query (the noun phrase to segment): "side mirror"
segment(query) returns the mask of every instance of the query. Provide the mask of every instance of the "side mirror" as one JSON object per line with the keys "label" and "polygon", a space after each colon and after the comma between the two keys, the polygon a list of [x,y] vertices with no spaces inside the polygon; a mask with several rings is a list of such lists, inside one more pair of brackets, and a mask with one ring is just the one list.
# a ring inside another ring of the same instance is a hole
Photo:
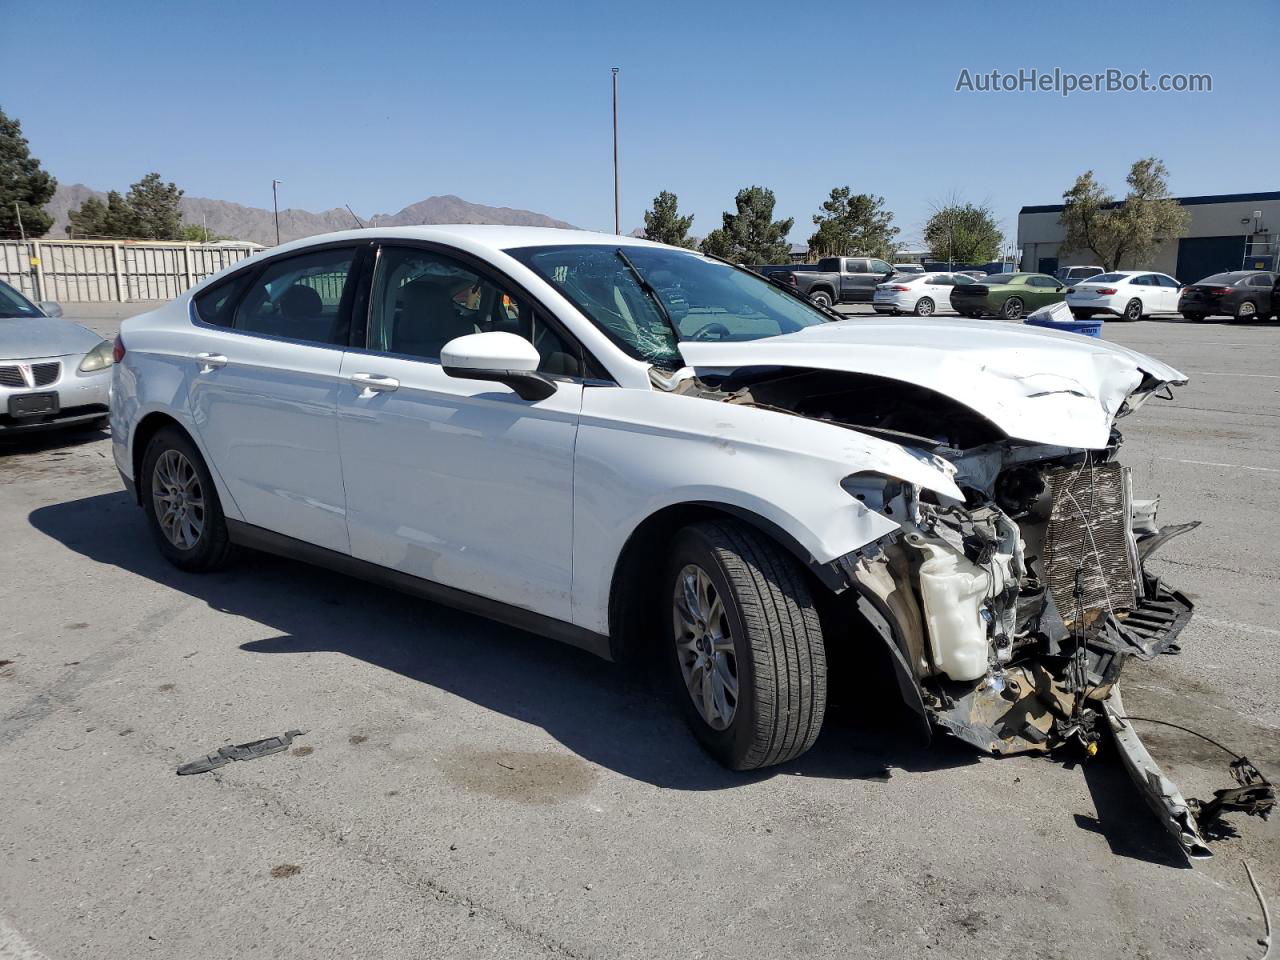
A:
{"label": "side mirror", "polygon": [[539,353],[527,339],[511,333],[492,331],[461,336],[446,343],[441,352],[441,363],[445,374],[453,378],[491,381],[506,384],[523,399],[531,401],[544,400],[556,391],[556,384],[536,371],[540,361]]}
{"label": "side mirror", "polygon": [[51,301],[41,301],[36,306],[50,318],[61,318],[64,314],[63,310],[59,303]]}
{"label": "side mirror", "polygon": [[1056,292],[1060,292],[1064,289],[1062,285],[1059,285],[1055,288]]}

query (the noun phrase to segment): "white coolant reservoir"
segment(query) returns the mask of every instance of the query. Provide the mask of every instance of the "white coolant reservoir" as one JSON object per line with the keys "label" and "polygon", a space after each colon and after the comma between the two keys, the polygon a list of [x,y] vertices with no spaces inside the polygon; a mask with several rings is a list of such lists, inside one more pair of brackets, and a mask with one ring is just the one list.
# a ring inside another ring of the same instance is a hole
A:
{"label": "white coolant reservoir", "polygon": [[940,670],[953,680],[962,681],[978,679],[987,673],[989,660],[987,630],[979,609],[992,583],[989,573],[943,542],[930,540],[912,534],[907,541],[924,553],[925,559],[918,572],[925,616],[935,663]]}

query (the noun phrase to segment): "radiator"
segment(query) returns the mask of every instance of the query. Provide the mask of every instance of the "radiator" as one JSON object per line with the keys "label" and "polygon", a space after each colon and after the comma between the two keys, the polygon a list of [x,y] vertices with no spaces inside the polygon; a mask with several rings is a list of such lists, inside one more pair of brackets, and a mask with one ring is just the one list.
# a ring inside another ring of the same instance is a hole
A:
{"label": "radiator", "polygon": [[[1051,495],[1051,516],[1046,530],[1044,565],[1048,588],[1064,621],[1070,624],[1082,617],[1089,624],[1109,610],[1116,613],[1134,609],[1139,598],[1138,558],[1131,528],[1132,501],[1129,468],[1111,462],[1051,469],[1043,475]],[[1081,597],[1076,597],[1078,575]]]}

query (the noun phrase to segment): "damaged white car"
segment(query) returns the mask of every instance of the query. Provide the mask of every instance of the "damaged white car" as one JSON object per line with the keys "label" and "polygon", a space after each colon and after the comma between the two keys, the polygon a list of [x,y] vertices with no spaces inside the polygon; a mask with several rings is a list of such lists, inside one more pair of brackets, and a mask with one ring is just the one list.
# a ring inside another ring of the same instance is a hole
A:
{"label": "damaged white car", "polygon": [[[112,422],[116,465],[144,508],[160,549],[182,568],[204,570],[224,564],[236,544],[304,558],[577,644],[605,656],[664,655],[695,735],[722,763],[741,770],[789,761],[813,745],[824,719],[829,653],[886,651],[904,698],[924,722],[998,755],[1075,745],[1090,753],[1109,722],[1146,795],[1191,855],[1205,852],[1196,817],[1208,814],[1165,781],[1122,718],[1116,680],[1126,662],[1168,652],[1192,611],[1188,599],[1144,570],[1143,561],[1169,537],[1193,526],[1157,527],[1154,501],[1136,497],[1118,455],[1117,419],[1187,378],[1164,363],[1101,341],[994,322],[842,318],[751,272],[695,253],[630,238],[539,228],[464,226],[352,231],[285,245],[239,264],[157,311],[126,321],[117,344]],[[1238,789],[1202,806],[1266,808],[1270,787],[1243,769]]]}

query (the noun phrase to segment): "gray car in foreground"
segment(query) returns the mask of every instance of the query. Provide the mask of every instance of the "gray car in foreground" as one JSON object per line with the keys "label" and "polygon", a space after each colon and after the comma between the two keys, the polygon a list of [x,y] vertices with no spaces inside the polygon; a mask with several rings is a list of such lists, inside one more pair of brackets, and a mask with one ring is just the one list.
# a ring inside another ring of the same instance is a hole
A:
{"label": "gray car in foreground", "polygon": [[112,344],[83,326],[61,318],[61,309],[54,303],[35,304],[11,286],[0,281],[0,437],[68,426],[106,425],[111,386]]}

